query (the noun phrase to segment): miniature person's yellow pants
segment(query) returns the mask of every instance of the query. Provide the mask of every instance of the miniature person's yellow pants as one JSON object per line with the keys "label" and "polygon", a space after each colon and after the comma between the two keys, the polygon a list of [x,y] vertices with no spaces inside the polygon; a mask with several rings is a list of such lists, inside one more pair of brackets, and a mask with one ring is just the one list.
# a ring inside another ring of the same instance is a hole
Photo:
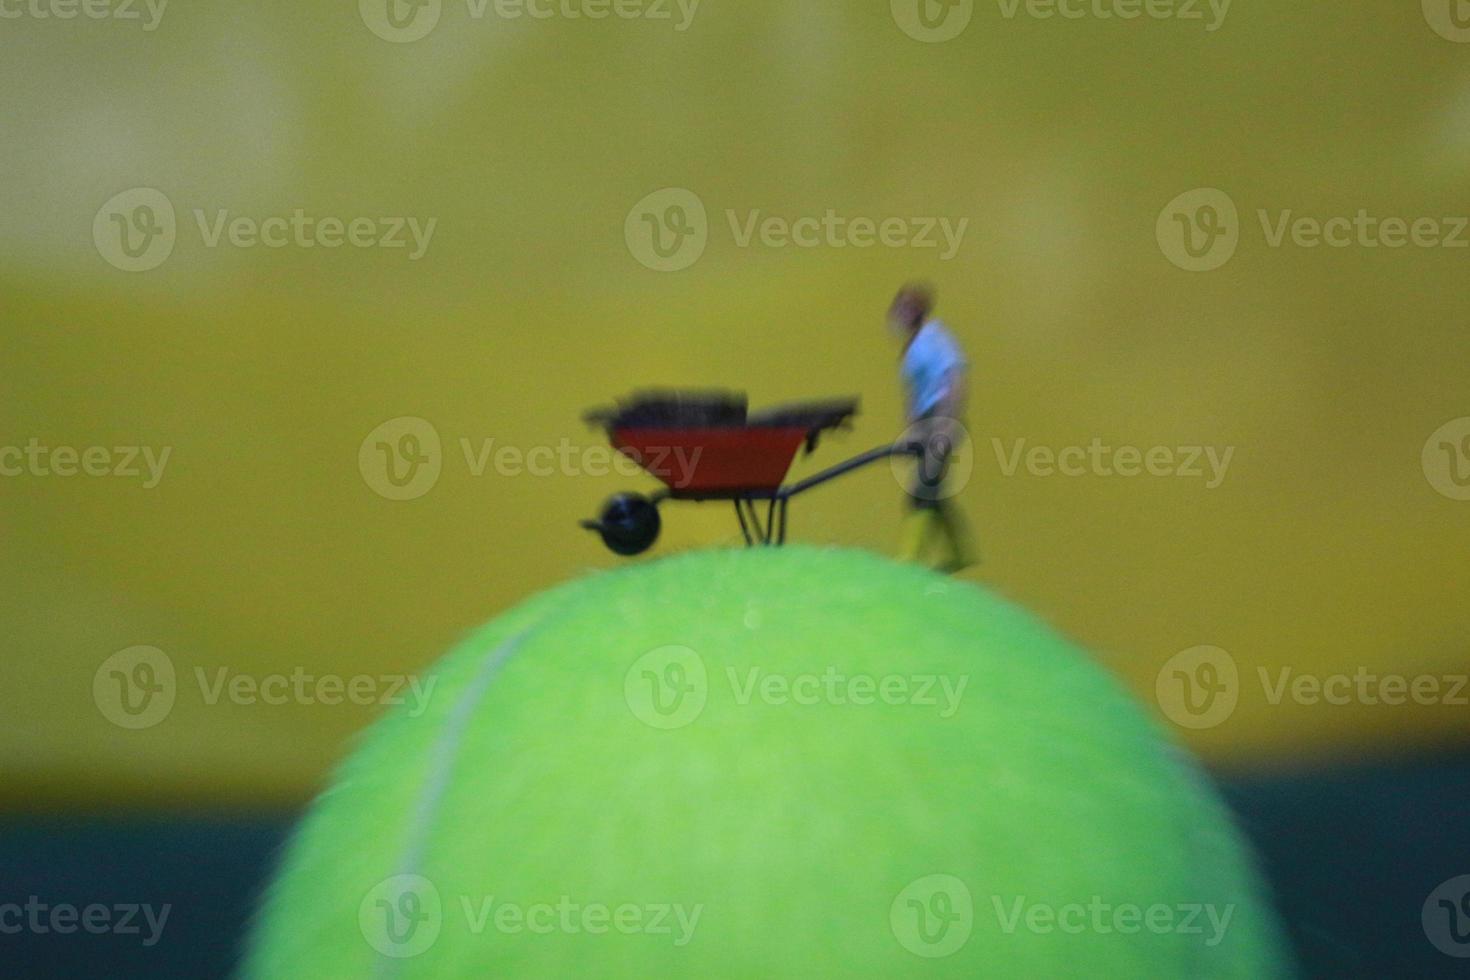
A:
{"label": "miniature person's yellow pants", "polygon": [[944,485],[948,467],[948,458],[954,446],[957,424],[952,420],[928,416],[919,421],[909,432],[925,444],[925,452],[917,459],[915,479],[909,494],[912,509],[906,516],[902,530],[900,557],[905,561],[924,562],[934,543],[939,545],[939,553],[929,558],[931,566],[941,571],[955,572],[974,563],[966,532],[957,508],[949,500],[951,493]]}

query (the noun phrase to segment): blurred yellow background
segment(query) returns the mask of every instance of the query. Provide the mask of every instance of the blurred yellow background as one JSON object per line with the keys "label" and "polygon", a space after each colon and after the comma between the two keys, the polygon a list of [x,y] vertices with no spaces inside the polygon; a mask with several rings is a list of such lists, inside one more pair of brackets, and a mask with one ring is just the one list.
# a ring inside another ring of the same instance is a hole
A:
{"label": "blurred yellow background", "polygon": [[[1272,245],[1266,216],[1448,218],[1470,211],[1470,46],[1436,34],[1416,3],[1239,5],[1222,20],[1041,18],[980,3],[962,34],[933,44],[906,34],[888,3],[701,2],[689,17],[514,19],[447,1],[426,37],[400,44],[371,31],[372,4],[168,5],[156,22],[22,17],[1,21],[0,347],[6,420],[0,446],[169,448],[161,478],[41,474],[34,466],[0,479],[4,711],[0,805],[293,803],[307,796],[378,706],[212,702],[197,678],[388,675],[421,670],[465,630],[545,587],[619,562],[577,526],[610,492],[654,487],[646,476],[584,474],[604,445],[579,414],[647,384],[747,389],[755,406],[804,397],[862,395],[863,415],[795,471],[806,473],[891,439],[902,426],[894,345],[881,316],[902,280],[928,277],[972,362],[973,473],[961,497],[986,558],[968,577],[1016,598],[1089,647],[1154,707],[1159,670],[1179,652],[1206,644],[1227,650],[1242,674],[1238,708],[1214,727],[1177,730],[1212,762],[1254,766],[1465,739],[1470,713],[1463,705],[1271,703],[1257,673],[1463,675],[1470,664],[1470,503],[1439,492],[1421,452],[1438,427],[1470,414],[1470,248]],[[794,502],[793,538],[892,551],[902,507],[897,483],[880,465]],[[1234,447],[1225,478],[1043,474],[1002,465],[1017,443],[1059,449],[1096,440],[1112,446]],[[209,243],[220,214],[260,221],[300,210],[311,219],[412,218],[434,231],[418,259],[406,248]],[[957,249],[740,241],[753,212],[791,222],[832,212],[844,218],[968,221]],[[178,672],[177,698],[165,720],[135,731],[113,724],[92,695],[95,675],[113,653],[139,644],[159,648]],[[359,469],[359,448],[381,422],[422,417],[441,438],[439,480],[415,500],[388,500]],[[1238,209],[1236,252],[1214,271],[1185,271],[1155,229],[1165,205],[1194,188],[1219,188]],[[175,246],[156,268],[127,273],[93,234],[111,199],[133,188],[155,188],[176,212]],[[678,272],[649,269],[635,206],[664,187],[687,190],[706,209],[704,253]],[[727,506],[669,505],[657,553],[739,541]],[[568,446],[577,465],[534,476],[492,455]]]}

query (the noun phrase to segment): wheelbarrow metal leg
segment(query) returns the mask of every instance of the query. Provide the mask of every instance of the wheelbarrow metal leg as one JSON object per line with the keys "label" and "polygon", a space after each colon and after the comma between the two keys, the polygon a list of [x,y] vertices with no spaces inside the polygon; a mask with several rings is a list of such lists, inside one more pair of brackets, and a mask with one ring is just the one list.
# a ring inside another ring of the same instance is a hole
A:
{"label": "wheelbarrow metal leg", "polygon": [[766,544],[768,540],[768,530],[763,526],[759,512],[756,500],[752,498],[746,498],[745,502],[750,523],[755,541],[752,543]]}
{"label": "wheelbarrow metal leg", "polygon": [[751,532],[748,526],[742,504],[742,498],[737,498],[733,501],[738,520],[747,546],[751,546],[753,543]]}

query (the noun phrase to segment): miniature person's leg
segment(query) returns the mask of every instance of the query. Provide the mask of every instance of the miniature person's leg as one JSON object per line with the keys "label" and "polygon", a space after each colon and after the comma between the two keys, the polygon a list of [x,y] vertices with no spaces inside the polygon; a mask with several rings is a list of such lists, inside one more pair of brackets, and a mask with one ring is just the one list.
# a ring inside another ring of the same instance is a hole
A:
{"label": "miniature person's leg", "polygon": [[948,573],[953,573],[976,564],[976,559],[963,518],[958,508],[947,501],[942,501],[934,508],[939,534],[944,547],[944,555],[941,561],[934,566],[939,570]]}
{"label": "miniature person's leg", "polygon": [[901,531],[900,560],[922,564],[930,535],[933,522],[932,512],[928,508],[910,507],[904,519]]}
{"label": "miniature person's leg", "polygon": [[963,520],[957,509],[948,499],[951,495],[945,486],[950,455],[954,447],[954,421],[944,418],[930,417],[922,420],[918,433],[925,447],[917,461],[915,477],[910,494],[913,509],[906,527],[905,559],[913,561],[921,560],[929,540],[937,537],[943,547],[943,554],[933,567],[943,572],[954,572],[974,564],[973,558]]}
{"label": "miniature person's leg", "polygon": [[943,438],[939,419],[925,418],[916,425],[916,435],[925,447],[915,462],[915,475],[909,490],[909,512],[905,518],[902,556],[904,560],[923,563],[931,541],[945,536],[939,507],[949,445],[948,440]]}

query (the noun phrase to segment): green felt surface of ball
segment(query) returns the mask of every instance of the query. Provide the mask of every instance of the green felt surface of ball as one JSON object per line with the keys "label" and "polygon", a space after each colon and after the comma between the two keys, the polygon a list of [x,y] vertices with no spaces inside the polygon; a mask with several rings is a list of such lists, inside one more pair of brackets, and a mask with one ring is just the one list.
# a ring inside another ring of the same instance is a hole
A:
{"label": "green felt surface of ball", "polygon": [[424,704],[392,710],[370,729],[304,819],[260,914],[244,966],[248,978],[719,977],[1272,977],[1288,972],[1277,925],[1240,837],[1198,769],[1105,670],[1025,611],[977,587],[859,551],[793,548],[696,552],[579,579],[536,597],[466,637],[420,681],[434,684]]}

